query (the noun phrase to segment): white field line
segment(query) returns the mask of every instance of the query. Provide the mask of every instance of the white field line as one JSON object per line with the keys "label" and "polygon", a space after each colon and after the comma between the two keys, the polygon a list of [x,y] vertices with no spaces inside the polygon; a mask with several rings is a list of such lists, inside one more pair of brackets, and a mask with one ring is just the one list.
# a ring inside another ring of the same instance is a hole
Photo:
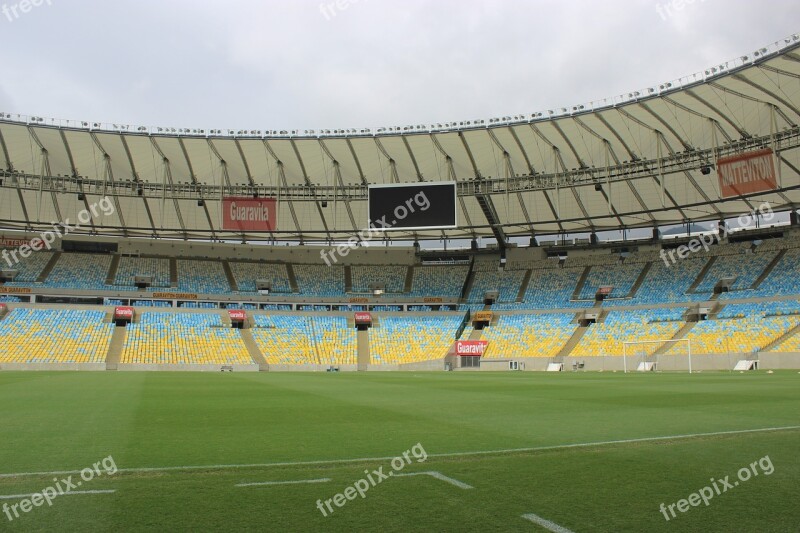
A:
{"label": "white field line", "polygon": [[554,523],[539,516],[531,513],[529,514],[522,515],[522,519],[523,518],[537,524],[550,531],[554,533],[573,533],[572,531],[559,525]]}
{"label": "white field line", "polygon": [[[775,427],[689,434],[649,437],[545,446],[474,451],[428,454],[429,458],[465,457],[483,455],[497,455],[602,446],[610,445],[653,442],[688,439],[704,437],[733,435],[798,430],[800,426]],[[371,457],[344,459],[265,463],[177,466],[157,467],[119,468],[117,473],[145,473],[152,472],[157,473],[175,471],[243,469],[281,467],[312,466],[391,461],[395,456]],[[50,471],[11,473],[0,474],[0,479],[75,474],[79,474],[81,470],[66,470],[62,471]]]}
{"label": "white field line", "polygon": [[[84,495],[107,494],[111,494],[116,492],[116,490],[90,490],[86,491],[69,491],[57,496],[72,495]],[[33,493],[31,494],[3,495],[0,495],[0,500],[6,500],[28,498],[40,493]]]}
{"label": "white field line", "polygon": [[475,488],[470,485],[455,479],[447,476],[437,471],[424,471],[426,472],[402,473],[394,473],[394,477],[402,477],[422,475],[427,475],[448,483],[457,487],[465,490]]}
{"label": "white field line", "polygon": [[265,482],[243,483],[234,486],[238,487],[267,486],[278,485],[301,484],[322,483],[330,482],[332,478],[321,478],[317,479],[302,480],[286,481],[269,481]]}

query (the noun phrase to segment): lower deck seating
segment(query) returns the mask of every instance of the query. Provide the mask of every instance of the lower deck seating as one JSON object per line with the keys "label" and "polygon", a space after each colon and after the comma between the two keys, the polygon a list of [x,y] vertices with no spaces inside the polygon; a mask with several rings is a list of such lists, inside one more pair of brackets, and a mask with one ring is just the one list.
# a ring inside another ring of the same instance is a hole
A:
{"label": "lower deck seating", "polygon": [[[674,314],[652,311],[629,311],[625,312],[611,312],[606,318],[604,322],[591,325],[586,333],[569,355],[579,357],[604,356],[609,355],[617,356],[627,353],[643,353],[649,355],[653,353],[661,347],[663,343],[657,342],[671,339],[684,323],[680,321],[674,321]],[[629,346],[627,351],[623,343],[627,341],[649,341],[633,346]]]}
{"label": "lower deck seating", "polygon": [[[770,351],[779,352],[800,352],[800,335],[796,333],[795,334],[784,340],[779,344]],[[794,321],[790,322],[796,325],[799,321]]]}
{"label": "lower deck seating", "polygon": [[313,340],[316,345],[322,364],[338,365],[343,364],[357,364],[357,347],[356,330],[348,325],[347,318],[342,316],[331,316],[329,317],[312,317],[313,327]]}
{"label": "lower deck seating", "polygon": [[397,364],[418,362],[444,358],[455,339],[455,334],[461,322],[462,316],[441,316],[399,317],[380,317],[378,326],[370,329],[370,346],[372,364]]}
{"label": "lower deck seating", "polygon": [[484,357],[489,358],[528,357],[555,357],[576,329],[577,324],[573,323],[574,316],[570,314],[553,314],[524,314],[500,316],[497,323],[483,330],[483,338],[489,341]]}
{"label": "lower deck seating", "polygon": [[[767,317],[750,315],[745,317],[739,318],[708,320],[700,322],[690,331],[687,337],[690,341],[692,354],[723,354],[727,353],[742,354],[748,354],[761,350],[800,323],[800,316],[796,315],[772,316]],[[679,350],[686,351],[685,346],[675,346],[666,353],[675,353]],[[786,347],[782,346],[773,351],[786,351]]]}
{"label": "lower deck seating", "polygon": [[[111,308],[124,300],[108,299],[106,311],[77,310],[65,307],[53,309],[31,309],[15,306],[0,319],[0,363],[103,363],[108,352],[115,327],[109,321]],[[241,333],[227,324],[227,311],[137,310],[138,323],[128,325],[121,363],[174,364],[253,364]],[[353,326],[354,307],[346,313],[319,312],[275,314],[248,313],[254,322],[252,336],[270,364],[356,365],[357,361],[357,333]],[[750,354],[756,351],[800,351],[800,334],[783,340],[782,336],[800,325],[800,301],[789,300],[730,304],[715,309],[710,318],[693,325],[687,336],[693,354]],[[569,354],[575,357],[649,355],[663,347],[668,355],[685,355],[688,342],[668,342],[684,325],[685,305],[670,308],[638,310],[610,309],[601,316],[601,322],[590,326]],[[376,314],[374,326],[370,331],[372,364],[399,364],[441,360],[451,347],[465,313]],[[489,343],[485,358],[555,357],[576,331],[575,314],[567,310],[560,312],[496,314],[491,324],[480,333]],[[466,339],[474,332],[469,324],[459,337]],[[626,341],[654,341],[626,345]],[[237,308],[242,304],[230,303],[226,308]]]}
{"label": "lower deck seating", "polygon": [[254,364],[238,330],[223,326],[220,315],[216,313],[168,313],[146,312],[141,315],[140,323],[129,325],[121,362],[126,363],[155,364]]}
{"label": "lower deck seating", "polygon": [[269,364],[288,364],[295,365],[312,364],[335,365],[354,365],[357,361],[357,346],[355,329],[348,326],[347,318],[343,316],[304,316],[282,315],[255,315],[255,326],[252,330],[253,337]]}
{"label": "lower deck seating", "polygon": [[0,342],[3,348],[0,352],[0,363],[101,363],[105,361],[114,327],[112,323],[104,323],[105,313],[101,311],[27,309],[17,308],[11,311],[9,315],[0,322]]}
{"label": "lower deck seating", "polygon": [[319,364],[320,360],[313,342],[313,334],[310,316],[286,315],[255,315],[255,326],[252,330],[252,336],[269,364],[289,364],[293,365],[314,364]]}

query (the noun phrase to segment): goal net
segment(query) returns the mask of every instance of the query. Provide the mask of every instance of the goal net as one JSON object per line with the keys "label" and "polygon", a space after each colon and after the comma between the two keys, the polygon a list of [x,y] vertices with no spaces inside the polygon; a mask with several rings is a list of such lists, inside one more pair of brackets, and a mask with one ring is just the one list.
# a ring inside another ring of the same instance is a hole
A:
{"label": "goal net", "polygon": [[691,353],[691,341],[687,338],[682,339],[662,339],[641,341],[623,341],[623,367],[625,372],[634,371],[685,371],[692,372]]}

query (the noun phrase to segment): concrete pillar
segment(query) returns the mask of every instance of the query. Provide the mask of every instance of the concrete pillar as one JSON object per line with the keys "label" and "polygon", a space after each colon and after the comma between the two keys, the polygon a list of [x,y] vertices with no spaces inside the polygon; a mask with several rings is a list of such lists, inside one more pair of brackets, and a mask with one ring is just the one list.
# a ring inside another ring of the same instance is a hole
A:
{"label": "concrete pillar", "polygon": [[358,371],[366,371],[367,367],[370,363],[370,346],[369,329],[366,329],[357,331],[357,367]]}

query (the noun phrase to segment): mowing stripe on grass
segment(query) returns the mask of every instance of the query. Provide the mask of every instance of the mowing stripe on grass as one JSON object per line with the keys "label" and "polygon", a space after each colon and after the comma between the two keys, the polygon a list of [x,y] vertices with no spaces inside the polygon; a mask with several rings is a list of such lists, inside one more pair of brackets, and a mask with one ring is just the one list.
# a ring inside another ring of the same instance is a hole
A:
{"label": "mowing stripe on grass", "polygon": [[530,513],[521,516],[523,518],[537,524],[554,533],[573,533],[572,531],[559,525],[554,523],[539,516],[535,514]]}
{"label": "mowing stripe on grass", "polygon": [[427,475],[448,483],[464,490],[475,488],[470,485],[445,475],[437,471],[426,471],[424,472],[402,473],[390,473],[390,475],[394,475],[394,477],[402,477],[423,475]]}
{"label": "mowing stripe on grass", "polygon": [[[800,426],[788,426],[689,434],[638,438],[532,447],[428,454],[428,457],[462,457],[482,455],[498,455],[567,449],[622,444],[642,443],[719,436],[794,430],[799,430]],[[175,471],[244,469],[257,468],[329,465],[386,461],[393,460],[395,456],[371,457],[344,459],[265,463],[179,466],[124,468],[118,468],[117,473],[155,473]],[[63,471],[53,471],[10,473],[0,474],[0,479],[73,474],[79,474],[82,470],[67,470]]]}
{"label": "mowing stripe on grass", "polygon": [[[116,492],[116,490],[90,490],[86,491],[68,491],[58,495],[58,496],[69,495],[84,495],[107,494],[111,494]],[[0,495],[0,500],[6,500],[28,498],[40,493],[33,493],[31,494],[3,495]]]}
{"label": "mowing stripe on grass", "polygon": [[235,485],[237,487],[266,486],[277,485],[300,484],[321,483],[325,483],[331,481],[331,478],[320,478],[318,479],[301,480],[287,481],[269,481],[265,482],[243,483]]}

